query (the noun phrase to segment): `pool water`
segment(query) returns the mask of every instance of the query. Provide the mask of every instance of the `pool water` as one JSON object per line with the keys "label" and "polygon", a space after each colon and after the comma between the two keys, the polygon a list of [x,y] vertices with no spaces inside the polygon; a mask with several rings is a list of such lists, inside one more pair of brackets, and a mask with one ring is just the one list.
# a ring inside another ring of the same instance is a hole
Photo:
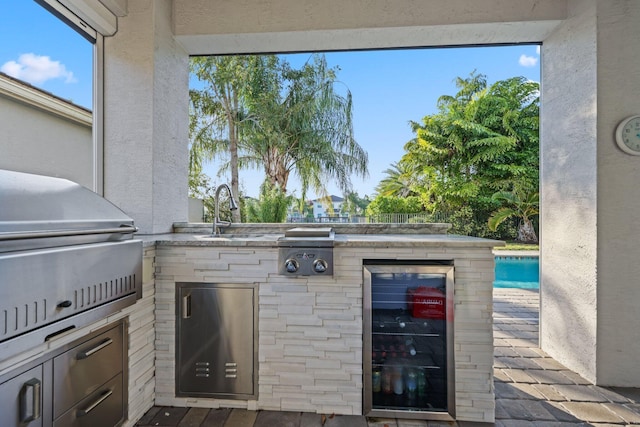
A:
{"label": "pool water", "polygon": [[539,257],[515,256],[495,256],[495,275],[494,288],[510,288],[535,289],[539,288]]}

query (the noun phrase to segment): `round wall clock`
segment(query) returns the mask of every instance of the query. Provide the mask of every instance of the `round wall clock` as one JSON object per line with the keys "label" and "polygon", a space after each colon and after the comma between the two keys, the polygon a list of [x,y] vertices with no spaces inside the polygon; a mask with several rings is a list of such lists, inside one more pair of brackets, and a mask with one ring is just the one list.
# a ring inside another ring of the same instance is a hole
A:
{"label": "round wall clock", "polygon": [[635,115],[626,118],[620,122],[616,129],[615,139],[618,146],[625,152],[632,155],[640,155],[640,115]]}

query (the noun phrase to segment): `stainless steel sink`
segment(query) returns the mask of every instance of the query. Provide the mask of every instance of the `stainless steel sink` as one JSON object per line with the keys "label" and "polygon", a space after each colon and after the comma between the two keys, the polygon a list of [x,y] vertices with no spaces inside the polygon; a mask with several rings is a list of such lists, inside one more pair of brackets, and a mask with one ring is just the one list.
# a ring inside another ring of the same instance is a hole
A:
{"label": "stainless steel sink", "polygon": [[205,235],[196,235],[195,238],[199,240],[209,241],[213,242],[218,241],[272,241],[276,242],[278,238],[282,236],[281,234],[222,234],[218,236],[213,236],[210,234]]}

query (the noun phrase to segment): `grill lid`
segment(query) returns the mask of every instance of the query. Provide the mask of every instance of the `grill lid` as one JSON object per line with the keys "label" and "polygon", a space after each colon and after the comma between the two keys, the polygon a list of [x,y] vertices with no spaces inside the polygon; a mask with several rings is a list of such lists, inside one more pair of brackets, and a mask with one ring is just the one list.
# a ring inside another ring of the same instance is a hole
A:
{"label": "grill lid", "polygon": [[[132,220],[114,205],[97,194],[80,185],[64,179],[4,170],[0,170],[0,252],[7,250],[5,242],[29,239],[51,239],[67,236],[86,236],[79,243],[87,243],[87,236],[103,235],[97,241],[112,240],[122,240],[125,235],[136,231]],[[52,246],[50,242],[35,246],[39,247]],[[12,245],[14,250],[25,247]],[[104,237],[115,233],[118,237]]]}

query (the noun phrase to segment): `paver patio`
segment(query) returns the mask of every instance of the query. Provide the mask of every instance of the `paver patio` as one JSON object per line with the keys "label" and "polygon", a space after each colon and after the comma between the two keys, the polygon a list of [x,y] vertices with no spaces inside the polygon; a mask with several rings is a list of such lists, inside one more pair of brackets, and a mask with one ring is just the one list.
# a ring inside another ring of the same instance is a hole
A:
{"label": "paver patio", "polygon": [[[594,386],[547,355],[538,348],[539,294],[534,290],[506,289],[494,289],[494,382],[496,394],[496,427],[536,427],[640,425],[640,389],[607,388]],[[414,427],[426,427],[488,425],[462,422],[454,423],[412,420],[369,418],[361,416],[337,416],[292,412],[248,411],[240,409],[217,409],[154,407],[138,422],[137,426],[190,427]]]}

